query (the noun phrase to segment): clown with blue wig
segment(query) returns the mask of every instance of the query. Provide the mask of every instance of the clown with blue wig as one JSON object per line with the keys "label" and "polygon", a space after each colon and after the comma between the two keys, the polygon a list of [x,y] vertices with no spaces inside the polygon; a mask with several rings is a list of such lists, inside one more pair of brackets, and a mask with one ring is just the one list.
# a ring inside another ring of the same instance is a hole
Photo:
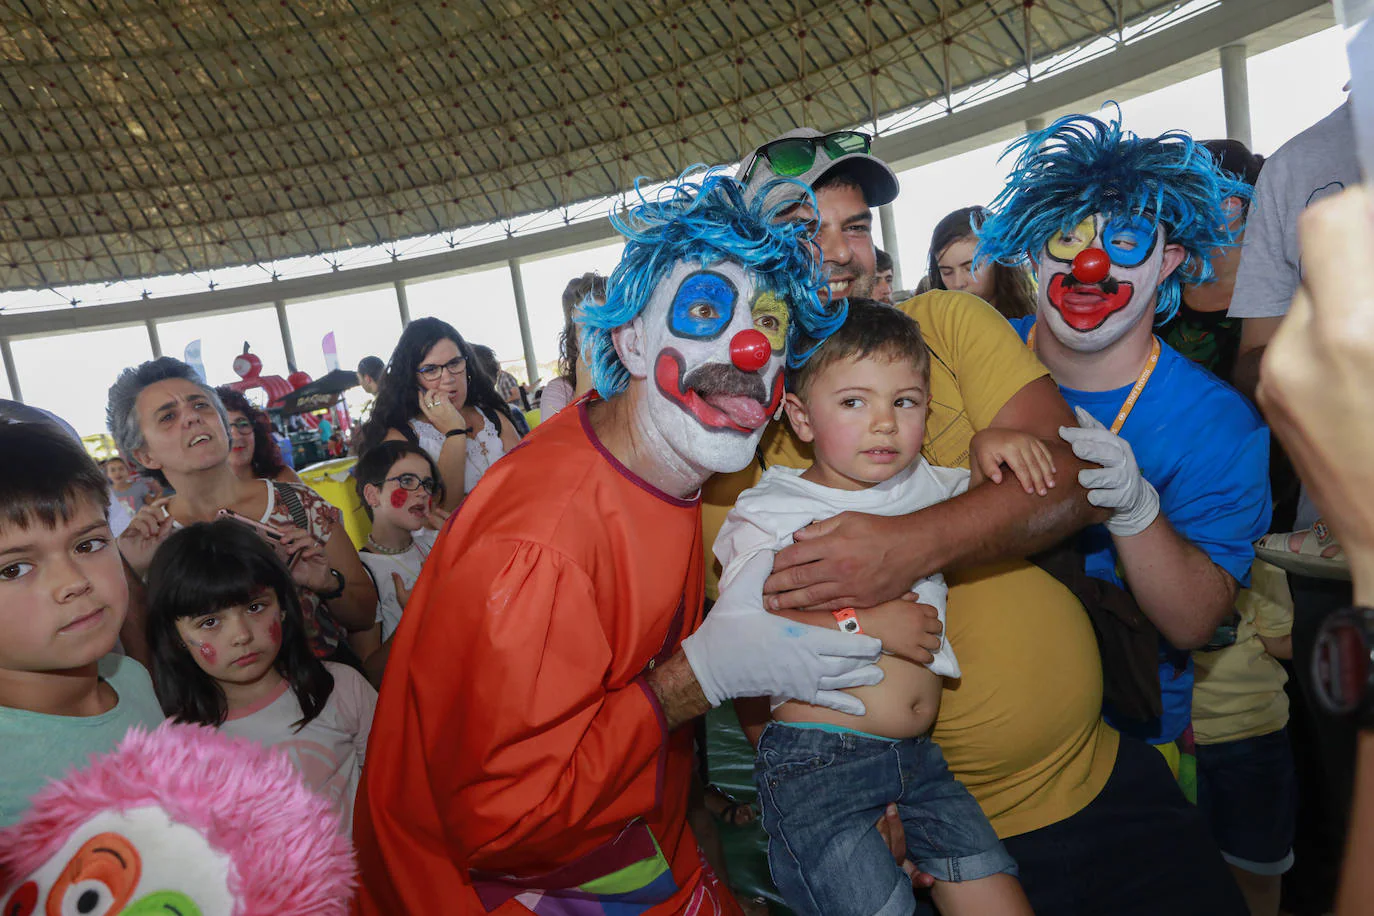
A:
{"label": "clown with blue wig", "polygon": [[597,390],[543,424],[485,475],[437,540],[395,637],[372,732],[376,736],[356,802],[355,833],[361,876],[359,912],[367,914],[720,914],[739,910],[703,860],[686,819],[692,759],[692,730],[678,727],[728,697],[780,694],[835,705],[843,689],[879,681],[879,642],[766,614],[756,590],[751,613],[703,617],[703,559],[699,490],[710,474],[744,468],[782,400],[784,366],[798,364],[845,319],[844,304],[823,305],[816,294],[825,285],[802,224],[774,221],[731,177],[709,172],[687,175],[611,218],[628,241],[603,303],[584,302],[578,318]]}
{"label": "clown with blue wig", "polygon": [[1148,711],[1128,714],[1108,703],[1107,718],[1124,732],[1159,746],[1172,762],[1178,759],[1173,742],[1187,742],[1194,672],[1188,650],[1205,645],[1232,612],[1238,590],[1248,586],[1254,543],[1269,524],[1268,431],[1253,407],[1233,389],[1159,340],[1153,330],[1176,313],[1182,285],[1212,281],[1211,255],[1235,242],[1227,199],[1248,200],[1249,187],[1218,169],[1207,150],[1180,131],[1145,139],[1122,129],[1120,123],[1074,114],[1018,141],[1007,152],[1017,156],[1008,184],[992,204],[995,214],[981,227],[978,257],[982,262],[1034,263],[1039,287],[1036,314],[1012,323],[1050,371],[1079,418],[1080,428],[1060,430],[1079,457],[1102,466],[1079,473],[1091,501],[1113,512],[1107,523],[1086,529],[1075,545],[1088,575],[1127,589],[1159,634],[1159,696],[1141,698]]}

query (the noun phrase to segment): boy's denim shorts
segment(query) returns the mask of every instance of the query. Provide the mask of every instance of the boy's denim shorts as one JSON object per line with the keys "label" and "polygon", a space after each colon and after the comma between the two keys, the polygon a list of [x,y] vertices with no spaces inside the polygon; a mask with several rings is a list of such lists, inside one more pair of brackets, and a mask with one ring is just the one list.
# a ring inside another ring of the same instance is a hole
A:
{"label": "boy's denim shorts", "polygon": [[910,883],[875,826],[888,804],[896,802],[905,829],[908,859],[939,880],[959,883],[1001,873],[1017,875],[1017,868],[974,799],[949,771],[939,746],[925,737],[895,741],[860,734],[770,723],[761,735],[755,763],[755,778],[769,841],[768,856],[773,880],[790,908],[804,916],[901,916],[915,912],[915,898]]}
{"label": "boy's denim shorts", "polygon": [[1286,728],[1264,735],[1218,744],[1196,746],[1198,806],[1211,827],[1224,858],[1229,864],[1258,875],[1279,875],[1291,869],[1294,860],[1293,845],[1296,828],[1298,786],[1289,735]]}

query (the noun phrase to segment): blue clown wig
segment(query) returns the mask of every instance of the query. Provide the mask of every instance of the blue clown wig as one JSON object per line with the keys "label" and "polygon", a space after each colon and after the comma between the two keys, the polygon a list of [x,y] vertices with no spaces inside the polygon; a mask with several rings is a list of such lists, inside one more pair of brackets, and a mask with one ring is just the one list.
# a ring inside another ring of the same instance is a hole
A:
{"label": "blue clown wig", "polygon": [[1141,138],[1122,128],[1118,117],[1110,124],[1086,115],[1065,115],[1043,130],[1023,137],[1011,145],[1003,155],[1019,154],[1007,185],[991,204],[994,214],[980,227],[977,261],[1015,265],[1037,257],[1055,232],[1068,232],[1095,212],[1111,217],[1142,217],[1153,226],[1163,225],[1166,243],[1181,245],[1187,254],[1183,263],[1160,285],[1156,309],[1157,324],[1171,319],[1179,307],[1182,285],[1206,283],[1216,279],[1209,260],[1218,249],[1236,245],[1236,235],[1227,227],[1231,216],[1223,204],[1229,196],[1249,201],[1250,186],[1218,169],[1210,153],[1183,131],[1172,131],[1155,138]]}
{"label": "blue clown wig", "polygon": [[639,203],[624,213],[611,213],[612,225],[628,239],[620,261],[609,279],[605,304],[585,300],[577,316],[583,328],[582,350],[598,392],[606,399],[624,390],[631,378],[613,346],[612,331],[636,318],[648,304],[656,288],[680,261],[708,266],[723,261],[735,261],[756,277],[759,285],[788,302],[790,314],[787,337],[788,367],[801,367],[820,343],[844,322],[848,306],[842,299],[829,308],[822,305],[817,293],[826,286],[819,260],[810,244],[814,231],[801,221],[776,219],[778,207],[766,212],[761,209],[765,194],[759,193],[746,203],[743,185],[720,169],[712,169],[694,177],[699,165],[684,172],[677,181],[662,188],[650,199],[636,182]]}

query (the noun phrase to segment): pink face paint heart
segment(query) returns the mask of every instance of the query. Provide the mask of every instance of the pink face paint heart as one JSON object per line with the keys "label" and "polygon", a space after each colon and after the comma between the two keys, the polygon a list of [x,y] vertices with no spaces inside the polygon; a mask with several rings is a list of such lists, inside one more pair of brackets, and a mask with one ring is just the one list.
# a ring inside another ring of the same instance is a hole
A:
{"label": "pink face paint heart", "polygon": [[406,502],[408,498],[408,494],[402,488],[398,487],[391,492],[390,501],[393,508],[401,508]]}
{"label": "pink face paint heart", "polygon": [[198,653],[207,664],[214,664],[217,657],[217,653],[213,646],[207,643],[202,642],[196,644]]}

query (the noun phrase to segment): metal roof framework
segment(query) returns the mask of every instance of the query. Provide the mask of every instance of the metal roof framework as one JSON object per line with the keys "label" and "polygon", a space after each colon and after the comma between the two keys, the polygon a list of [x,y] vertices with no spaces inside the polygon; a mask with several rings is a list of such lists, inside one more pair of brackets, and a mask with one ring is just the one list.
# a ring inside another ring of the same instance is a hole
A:
{"label": "metal roof framework", "polygon": [[[879,132],[877,152],[900,169],[1018,134],[1026,114],[1051,114],[1110,98],[1125,99],[1216,66],[1215,48],[1246,40],[1252,54],[1331,25],[1329,7],[1323,0],[1216,0],[1149,4],[1152,11],[1130,18],[1130,4],[1098,0],[1096,10],[1120,10],[1119,28],[1093,34],[1052,54],[1035,55],[1018,63],[1008,59],[1003,70],[938,97],[900,107],[864,125]],[[18,338],[216,312],[391,284],[410,279],[472,269],[615,239],[604,215],[624,186],[601,196],[542,211],[489,220],[429,234],[386,240],[381,235],[361,247],[298,255],[228,269],[210,261],[183,275],[104,280],[102,285],[68,286],[81,278],[0,295],[0,338]],[[719,147],[688,160],[733,161],[741,150],[796,124],[801,113],[770,112],[766,124],[727,123],[716,130]],[[0,261],[17,246],[29,252],[31,245],[0,230]],[[827,127],[852,127],[857,108],[838,124],[819,120],[818,109],[809,108],[806,119]],[[0,189],[17,187],[4,154],[0,153]],[[1000,14],[1005,38],[1009,4],[988,1],[977,6]],[[950,1],[940,4],[946,27],[955,21],[954,9],[972,5]],[[0,195],[0,226],[5,226],[12,202]],[[739,148],[725,133],[745,134],[755,131]],[[1035,25],[1038,7],[1017,6]],[[239,237],[249,245],[251,220],[246,220]],[[8,145],[7,124],[0,118],[0,138]],[[678,173],[680,163],[672,163],[662,177]],[[34,261],[28,269],[55,270]],[[5,31],[0,27],[0,48],[6,47]],[[958,38],[940,48],[961,47]],[[848,86],[852,99],[863,87]],[[951,68],[960,58],[950,50]]]}
{"label": "metal roof framework", "polygon": [[1180,0],[787,0],[781,2],[568,0],[82,0],[37,4],[15,0],[0,10],[0,290],[26,289],[157,276],[310,256],[510,221],[542,211],[562,212],[625,191],[639,175],[665,180],[693,162],[733,162],[743,150],[800,122],[837,129],[946,99],[998,76],[1032,71],[1037,62],[1186,5]]}

